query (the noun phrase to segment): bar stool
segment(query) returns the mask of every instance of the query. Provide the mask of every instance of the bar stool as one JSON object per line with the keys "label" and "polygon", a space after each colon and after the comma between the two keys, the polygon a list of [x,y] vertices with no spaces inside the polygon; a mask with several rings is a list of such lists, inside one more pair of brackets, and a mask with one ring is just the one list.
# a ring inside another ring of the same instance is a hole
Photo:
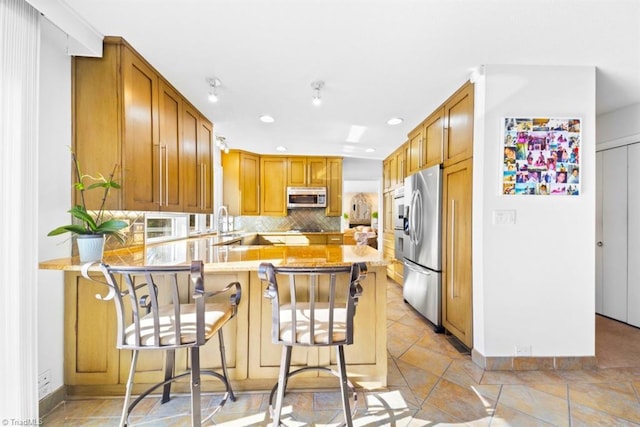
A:
{"label": "bar stool", "polygon": [[[367,271],[365,263],[355,263],[351,265],[331,267],[275,267],[270,263],[261,263],[258,272],[259,278],[269,283],[263,295],[272,301],[272,343],[283,345],[278,382],[272,390],[269,402],[274,426],[279,426],[283,402],[288,380],[292,376],[310,369],[326,371],[340,378],[341,396],[345,425],[353,426],[348,394],[348,389],[353,387],[347,379],[343,346],[353,344],[353,320],[362,288],[360,283],[366,276]],[[290,371],[292,346],[304,346],[308,347],[329,346],[336,347],[338,366],[337,374],[325,366],[309,366]],[[275,411],[272,405],[273,396],[277,389]],[[288,280],[288,285],[279,285],[279,281],[284,283]]]}
{"label": "bar stool", "polygon": [[[204,273],[202,261],[194,261],[189,265],[176,266],[114,267],[100,263],[99,268],[106,279],[106,283],[98,280],[90,274],[92,263],[85,264],[82,269],[83,277],[108,285],[109,292],[106,296],[97,298],[104,300],[113,300],[116,310],[117,327],[116,348],[126,350],[134,350],[127,385],[120,426],[128,425],[128,416],[138,403],[154,390],[163,387],[162,403],[169,401],[172,382],[190,374],[191,408],[192,426],[198,426],[219,411],[229,398],[235,402],[235,397],[228,377],[222,328],[236,313],[241,297],[241,285],[237,282],[230,283],[221,290],[213,292],[204,292]],[[144,350],[162,350],[167,351],[164,370],[164,381],[154,384],[130,403],[134,376],[139,353]],[[201,374],[212,375],[224,383],[225,393],[219,405],[203,421],[201,414]],[[218,334],[222,373],[200,370],[200,347],[207,343],[216,333]],[[175,375],[175,350],[186,347],[190,353],[191,370]],[[189,284],[189,279],[192,287],[191,302],[180,301],[180,283]],[[230,294],[226,302],[205,302],[209,298]]]}

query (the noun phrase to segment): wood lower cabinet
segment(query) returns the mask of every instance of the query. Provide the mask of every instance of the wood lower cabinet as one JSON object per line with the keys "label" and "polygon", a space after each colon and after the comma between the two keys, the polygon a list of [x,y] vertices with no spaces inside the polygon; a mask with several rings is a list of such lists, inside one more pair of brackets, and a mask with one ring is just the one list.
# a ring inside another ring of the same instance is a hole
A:
{"label": "wood lower cabinet", "polygon": [[288,234],[259,234],[258,241],[258,245],[323,245],[327,244],[327,237],[323,234]]}
{"label": "wood lower cabinet", "polygon": [[[192,107],[190,113],[195,116],[200,124],[194,138],[189,114],[184,111],[188,103],[168,82],[125,41],[118,37],[105,37],[102,58],[74,57],[72,66],[73,146],[84,173],[109,175],[117,164],[115,179],[122,186],[121,191],[113,192],[105,205],[107,210],[168,211],[191,211],[192,201],[184,190],[192,186],[184,182],[189,179],[192,149],[190,145],[195,137],[199,162],[198,178],[210,191],[213,187],[211,163],[212,143],[212,124]],[[102,192],[87,192],[85,196],[88,209],[98,209],[102,202]],[[202,195],[195,212],[210,212],[212,208],[212,190],[210,196]],[[79,196],[76,191],[73,198],[77,204]]]}
{"label": "wood lower cabinet", "polygon": [[472,230],[471,225],[472,217],[472,158],[443,169],[443,231],[442,254],[443,252],[442,298],[443,326],[466,345],[471,348],[473,345],[472,332]]}
{"label": "wood lower cabinet", "polygon": [[330,233],[326,235],[326,243],[330,245],[342,245],[343,243],[343,233]]}
{"label": "wood lower cabinet", "polygon": [[278,216],[287,216],[286,192],[287,182],[287,159],[283,157],[260,156],[260,188],[261,192],[260,197],[260,209],[261,215]]}
{"label": "wood lower cabinet", "polygon": [[[67,271],[65,275],[65,318],[64,381],[69,396],[123,395],[133,352],[115,348],[116,321],[113,302],[97,300],[94,295],[106,295],[106,286],[84,279],[79,272]],[[207,291],[216,290],[233,281],[240,281],[243,292],[237,315],[223,329],[226,350],[225,354],[231,379],[236,390],[268,390],[277,381],[282,346],[271,344],[271,302],[263,297],[264,288],[255,271],[231,271],[206,273],[205,284]],[[384,266],[371,266],[362,285],[364,290],[355,315],[355,344],[344,347],[350,378],[356,383],[376,383],[383,388],[386,384],[387,370],[386,326],[386,288]],[[151,384],[160,382],[163,376],[164,352],[146,352],[140,353],[137,367],[133,393],[140,393]],[[302,366],[319,362],[335,365],[335,356],[327,349],[314,349],[308,352],[304,348],[293,351],[293,365]],[[220,367],[218,340],[214,338],[201,349],[201,369],[216,369]],[[328,387],[337,385],[335,377],[311,372],[312,381],[303,384],[308,387]],[[176,351],[176,372],[181,373],[190,367],[187,351]],[[203,376],[202,387],[205,391],[220,390],[220,382],[208,376]],[[186,379],[173,385],[176,391],[185,392],[190,388]],[[319,258],[326,255],[327,246],[314,246]],[[183,298],[187,303],[192,290],[186,289]]]}
{"label": "wood lower cabinet", "polygon": [[[106,286],[89,281],[76,272],[66,272],[65,277],[65,307],[70,308],[65,311],[65,384],[70,386],[111,385],[115,387],[102,390],[117,392],[122,390],[127,381],[132,354],[130,350],[118,350],[115,346],[116,320],[112,301],[103,301],[96,299],[94,295],[106,295]],[[237,316],[222,329],[225,339],[225,354],[231,379],[241,380],[247,378],[248,296],[239,305]],[[148,384],[162,381],[165,353],[161,352],[146,351],[140,353],[134,381],[138,384]],[[239,281],[245,287],[248,283],[248,272],[234,272],[232,273],[208,273],[205,280],[206,290],[211,291],[220,289],[230,282]],[[201,349],[201,369],[216,369],[220,367],[218,340],[214,338]],[[186,350],[176,351],[176,372],[180,373],[188,369],[188,356]],[[203,375],[203,382],[214,382],[214,379]],[[185,301],[189,303],[190,288],[185,293]],[[78,387],[78,392],[82,394],[82,387]],[[145,388],[141,385],[137,388]]]}
{"label": "wood lower cabinet", "polygon": [[[348,365],[347,369],[351,379],[356,383],[368,377],[375,378],[384,369],[386,383],[386,368],[381,367],[382,359],[381,355],[386,353],[386,320],[378,314],[386,311],[386,293],[384,267],[369,268],[367,278],[362,282],[363,292],[359,302],[354,320],[354,344],[345,346],[345,358]],[[282,346],[272,343],[271,333],[272,321],[270,300],[263,297],[263,287],[252,287],[250,291],[251,321],[252,327],[249,332],[249,378],[276,378],[279,371]],[[322,364],[336,366],[335,352],[327,348],[315,348],[293,347],[291,364],[293,368]],[[327,376],[316,371],[310,371],[296,377],[313,378],[311,384],[318,385],[317,377]],[[256,273],[251,271],[251,283],[258,280]],[[335,377],[330,379],[335,386]]]}

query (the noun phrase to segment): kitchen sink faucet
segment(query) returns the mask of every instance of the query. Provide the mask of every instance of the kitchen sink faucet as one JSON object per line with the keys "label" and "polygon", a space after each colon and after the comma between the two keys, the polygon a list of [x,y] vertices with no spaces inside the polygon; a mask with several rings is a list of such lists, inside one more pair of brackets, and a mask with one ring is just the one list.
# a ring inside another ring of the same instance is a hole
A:
{"label": "kitchen sink faucet", "polygon": [[220,234],[221,233],[229,231],[228,228],[228,218],[229,220],[228,211],[226,207],[227,206],[221,205],[218,209],[216,214],[217,222],[217,230]]}

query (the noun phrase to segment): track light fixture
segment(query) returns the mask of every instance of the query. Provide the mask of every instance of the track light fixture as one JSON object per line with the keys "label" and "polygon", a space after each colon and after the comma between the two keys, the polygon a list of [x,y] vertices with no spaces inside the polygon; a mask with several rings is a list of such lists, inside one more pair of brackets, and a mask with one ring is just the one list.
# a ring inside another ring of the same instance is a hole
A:
{"label": "track light fixture", "polygon": [[313,105],[317,106],[321,105],[322,101],[320,93],[320,91],[323,87],[324,86],[324,82],[320,80],[311,83],[311,86],[313,90],[313,96],[312,101]]}
{"label": "track light fixture", "polygon": [[217,78],[215,77],[211,77],[213,78],[208,78],[207,81],[208,82],[210,87],[209,91],[209,95],[208,98],[210,102],[215,103],[218,101],[217,90],[217,88],[221,85],[221,81]]}
{"label": "track light fixture", "polygon": [[216,136],[215,141],[216,146],[219,147],[220,151],[222,151],[226,153],[229,153],[229,146],[224,136]]}

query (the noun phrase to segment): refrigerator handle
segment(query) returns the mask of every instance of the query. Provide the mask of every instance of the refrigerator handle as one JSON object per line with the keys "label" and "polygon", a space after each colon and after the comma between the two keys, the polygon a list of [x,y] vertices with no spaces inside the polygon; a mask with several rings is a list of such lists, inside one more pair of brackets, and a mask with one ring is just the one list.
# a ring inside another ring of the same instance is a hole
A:
{"label": "refrigerator handle", "polygon": [[410,242],[415,245],[416,241],[416,229],[419,225],[418,221],[418,217],[416,213],[417,209],[416,200],[416,190],[413,190],[411,194],[410,207],[411,205],[410,235]]}
{"label": "refrigerator handle", "polygon": [[426,270],[422,271],[423,270],[419,270],[408,263],[406,262],[403,264],[409,269],[415,272],[417,272],[426,275],[431,275],[431,272],[430,272]]}

